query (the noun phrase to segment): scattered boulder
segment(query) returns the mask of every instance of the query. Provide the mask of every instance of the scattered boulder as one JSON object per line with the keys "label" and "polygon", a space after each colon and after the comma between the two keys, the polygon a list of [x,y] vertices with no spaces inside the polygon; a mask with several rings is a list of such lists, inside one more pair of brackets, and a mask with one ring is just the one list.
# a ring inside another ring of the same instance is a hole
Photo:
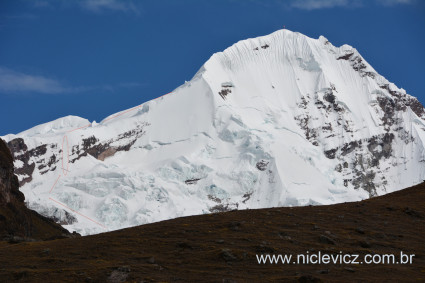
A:
{"label": "scattered boulder", "polygon": [[130,272],[130,268],[127,266],[122,266],[124,267],[120,267],[116,270],[112,271],[112,272],[109,277],[108,276],[107,282],[114,283],[126,282],[129,274]]}
{"label": "scattered boulder", "polygon": [[226,261],[226,262],[230,262],[237,261],[239,260],[237,256],[232,253],[230,249],[222,249],[221,254],[220,252],[220,257]]}
{"label": "scattered boulder", "polygon": [[155,264],[156,262],[154,257],[153,256],[151,257],[147,260],[147,263],[151,264]]}
{"label": "scattered boulder", "polygon": [[328,244],[335,245],[336,243],[333,239],[324,235],[320,235],[319,240],[322,243]]}
{"label": "scattered boulder", "polygon": [[359,240],[359,245],[364,248],[370,248],[371,246],[371,245],[368,241],[364,240],[360,241]]}

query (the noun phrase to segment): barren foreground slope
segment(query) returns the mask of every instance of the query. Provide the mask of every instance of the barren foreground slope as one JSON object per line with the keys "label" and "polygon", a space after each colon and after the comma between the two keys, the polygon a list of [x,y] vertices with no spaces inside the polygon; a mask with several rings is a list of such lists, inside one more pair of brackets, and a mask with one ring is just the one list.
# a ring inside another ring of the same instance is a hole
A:
{"label": "barren foreground slope", "polygon": [[[0,281],[45,282],[170,282],[249,282],[294,281],[308,282],[354,280],[376,282],[389,281],[400,282],[425,280],[425,182],[417,186],[383,196],[363,201],[326,206],[316,206],[235,211],[180,218],[86,237],[14,244],[0,242]],[[287,265],[277,264],[258,265],[255,254],[264,253],[299,254],[308,253],[358,253],[361,257],[367,253],[388,254],[415,254],[413,264],[397,265]]]}

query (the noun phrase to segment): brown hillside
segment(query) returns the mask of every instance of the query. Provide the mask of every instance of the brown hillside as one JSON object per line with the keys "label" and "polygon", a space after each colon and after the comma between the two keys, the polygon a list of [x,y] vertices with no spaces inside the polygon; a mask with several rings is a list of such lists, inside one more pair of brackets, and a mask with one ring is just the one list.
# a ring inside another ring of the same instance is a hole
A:
{"label": "brown hillside", "polygon": [[[180,218],[102,234],[78,238],[15,244],[3,242],[0,247],[0,281],[45,282],[233,282],[324,282],[388,282],[425,281],[425,183],[414,187],[365,201],[327,206],[284,208],[236,211]],[[363,255],[370,254],[398,254],[402,251],[407,254],[415,254],[413,264],[365,265],[330,264],[326,265],[290,265],[276,264],[258,265],[255,254],[296,254],[307,252],[336,254],[340,252]]]}

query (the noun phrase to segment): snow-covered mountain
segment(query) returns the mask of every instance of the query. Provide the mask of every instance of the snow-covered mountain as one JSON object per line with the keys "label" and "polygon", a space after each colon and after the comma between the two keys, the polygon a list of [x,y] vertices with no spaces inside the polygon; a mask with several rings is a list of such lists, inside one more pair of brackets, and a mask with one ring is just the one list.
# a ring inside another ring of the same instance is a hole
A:
{"label": "snow-covered mountain", "polygon": [[181,216],[237,209],[334,203],[358,200],[398,190],[418,183],[425,179],[425,110],[418,100],[379,75],[352,46],[335,47],[325,38],[314,39],[288,30],[280,30],[266,36],[240,41],[224,51],[214,54],[190,81],[164,96],[106,118],[100,124],[73,116],[64,117],[17,134],[4,136],[14,154],[16,170],[30,208],[55,219],[68,229],[84,234],[97,233]]}

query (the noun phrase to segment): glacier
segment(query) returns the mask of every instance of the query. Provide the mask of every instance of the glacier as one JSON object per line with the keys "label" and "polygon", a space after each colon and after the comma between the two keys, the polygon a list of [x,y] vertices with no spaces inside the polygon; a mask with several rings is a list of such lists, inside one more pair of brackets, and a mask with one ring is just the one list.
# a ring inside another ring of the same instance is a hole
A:
{"label": "glacier", "polygon": [[183,216],[239,209],[330,204],[359,200],[391,192],[420,183],[425,179],[425,111],[419,101],[377,73],[352,46],[335,47],[323,36],[316,39],[284,29],[265,36],[240,41],[223,51],[215,54],[202,66],[192,79],[168,94],[130,109],[109,116],[98,123],[74,116],[68,116],[35,127],[18,134],[10,134],[3,137],[14,155],[17,174],[29,207],[61,224],[69,230],[88,235]]}

